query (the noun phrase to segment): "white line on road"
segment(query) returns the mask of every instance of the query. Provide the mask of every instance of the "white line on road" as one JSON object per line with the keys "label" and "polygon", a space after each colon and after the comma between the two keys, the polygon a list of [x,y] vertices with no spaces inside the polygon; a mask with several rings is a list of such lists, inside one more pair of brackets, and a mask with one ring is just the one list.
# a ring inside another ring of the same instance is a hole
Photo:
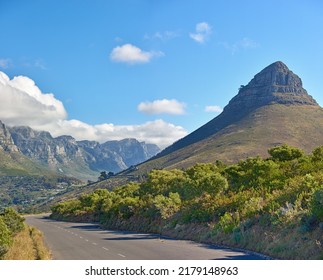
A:
{"label": "white line on road", "polygon": [[109,251],[109,249],[104,247],[102,247],[104,250]]}
{"label": "white line on road", "polygon": [[96,245],[98,244],[93,242],[93,243],[91,244]]}
{"label": "white line on road", "polygon": [[125,258],[127,256],[125,256],[121,254],[117,254],[120,256]]}

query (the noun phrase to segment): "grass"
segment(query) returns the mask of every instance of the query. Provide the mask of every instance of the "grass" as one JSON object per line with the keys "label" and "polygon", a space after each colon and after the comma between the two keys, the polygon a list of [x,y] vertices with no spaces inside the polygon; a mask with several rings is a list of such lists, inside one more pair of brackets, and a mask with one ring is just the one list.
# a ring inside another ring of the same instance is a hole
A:
{"label": "grass", "polygon": [[51,260],[51,254],[44,242],[43,235],[38,229],[26,225],[24,230],[20,232],[14,237],[14,241],[12,246],[9,250],[4,257],[5,260]]}

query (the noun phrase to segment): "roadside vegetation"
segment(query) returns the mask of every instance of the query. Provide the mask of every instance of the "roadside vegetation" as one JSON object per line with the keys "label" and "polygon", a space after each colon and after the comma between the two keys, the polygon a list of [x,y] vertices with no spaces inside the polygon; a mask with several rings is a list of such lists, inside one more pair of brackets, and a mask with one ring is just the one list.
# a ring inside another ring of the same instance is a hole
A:
{"label": "roadside vegetation", "polygon": [[50,252],[44,243],[42,233],[35,228],[29,226],[24,223],[24,218],[19,215],[13,208],[6,208],[0,215],[0,259],[7,260],[38,260],[51,259],[51,255]]}
{"label": "roadside vegetation", "polygon": [[121,229],[160,233],[177,237],[247,249],[270,255],[275,258],[288,259],[323,259],[323,146],[314,149],[308,156],[302,150],[286,145],[269,149],[269,156],[266,160],[259,157],[249,158],[232,165],[226,165],[221,162],[197,164],[185,170],[152,170],[143,183],[129,183],[113,190],[99,189],[90,194],[83,194],[79,198],[62,202],[52,207],[52,218],[64,220],[101,222],[102,226],[111,229]]}

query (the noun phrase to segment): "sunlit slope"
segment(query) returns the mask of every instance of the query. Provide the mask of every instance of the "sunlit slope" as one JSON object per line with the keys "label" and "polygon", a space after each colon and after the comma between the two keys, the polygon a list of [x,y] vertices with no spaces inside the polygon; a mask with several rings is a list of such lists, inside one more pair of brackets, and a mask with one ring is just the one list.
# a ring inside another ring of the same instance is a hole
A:
{"label": "sunlit slope", "polygon": [[53,175],[54,173],[50,171],[46,168],[32,161],[18,152],[8,152],[0,149],[0,176],[12,176],[33,175],[37,175],[41,176],[48,175]]}
{"label": "sunlit slope", "polygon": [[139,169],[143,171],[153,168],[184,168],[192,165],[198,162],[213,162],[220,160],[229,163],[233,163],[251,156],[257,156],[268,157],[267,150],[271,147],[284,143],[301,148],[309,152],[315,147],[323,145],[323,109],[318,106],[304,105],[290,105],[274,104],[259,108],[242,119],[222,129],[213,135],[205,139],[173,152],[160,158],[149,161],[139,166]]}

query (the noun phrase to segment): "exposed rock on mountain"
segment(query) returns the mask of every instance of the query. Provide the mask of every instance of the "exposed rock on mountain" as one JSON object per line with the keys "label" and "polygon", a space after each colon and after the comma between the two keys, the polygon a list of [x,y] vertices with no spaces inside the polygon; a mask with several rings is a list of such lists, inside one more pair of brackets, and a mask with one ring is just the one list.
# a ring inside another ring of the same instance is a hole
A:
{"label": "exposed rock on mountain", "polygon": [[35,163],[21,153],[18,148],[15,144],[13,140],[10,132],[8,128],[0,120],[0,176],[25,175],[54,175],[50,174],[49,170]]}
{"label": "exposed rock on mountain", "polygon": [[13,142],[24,155],[37,162],[48,166],[52,170],[57,171],[65,175],[73,176],[84,179],[96,179],[100,170],[104,170],[114,172],[118,172],[131,166],[142,162],[148,159],[159,151],[157,145],[147,145],[134,139],[126,139],[119,141],[111,141],[103,144],[93,141],[76,141],[72,136],[60,136],[54,139],[48,132],[40,131],[36,131],[28,127],[21,126],[10,128],[9,136],[11,133]]}
{"label": "exposed rock on mountain", "polygon": [[6,126],[0,121],[0,149],[1,149],[8,152],[18,152],[18,148],[15,145],[12,138],[10,133]]}
{"label": "exposed rock on mountain", "polygon": [[233,112],[238,110],[242,110],[249,113],[250,111],[265,105],[277,103],[279,104],[304,105],[309,105],[318,106],[316,102],[307,92],[302,86],[302,82],[300,78],[287,68],[287,66],[282,62],[278,61],[268,66],[259,73],[249,82],[247,86],[241,86],[239,92],[229,103],[225,108],[223,112]]}

